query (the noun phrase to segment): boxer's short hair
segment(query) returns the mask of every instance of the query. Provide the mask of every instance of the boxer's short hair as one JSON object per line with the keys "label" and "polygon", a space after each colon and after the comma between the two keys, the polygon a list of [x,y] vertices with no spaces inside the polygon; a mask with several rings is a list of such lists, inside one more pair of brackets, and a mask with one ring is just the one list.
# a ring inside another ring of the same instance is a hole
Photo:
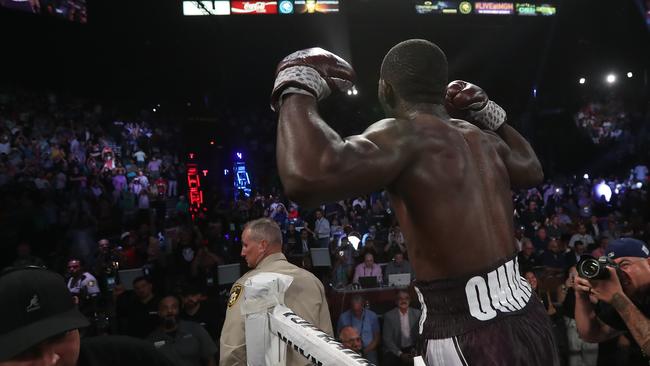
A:
{"label": "boxer's short hair", "polygon": [[446,55],[438,46],[426,40],[418,39],[411,39],[398,44],[389,50],[384,59],[381,66],[381,78],[390,84],[400,98],[409,103],[442,103],[448,81],[448,65]]}

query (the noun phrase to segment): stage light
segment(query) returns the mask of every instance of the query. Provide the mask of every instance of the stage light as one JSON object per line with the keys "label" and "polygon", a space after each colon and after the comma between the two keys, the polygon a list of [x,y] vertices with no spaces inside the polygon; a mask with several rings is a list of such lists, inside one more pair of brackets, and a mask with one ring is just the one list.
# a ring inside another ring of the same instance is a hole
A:
{"label": "stage light", "polygon": [[613,74],[608,74],[606,78],[607,83],[611,84],[615,82],[616,80],[616,76]]}
{"label": "stage light", "polygon": [[628,78],[632,78],[633,77],[633,73],[632,72],[628,72],[627,75]]}
{"label": "stage light", "polygon": [[352,88],[348,89],[346,93],[347,93],[348,96],[354,96],[358,95],[358,91],[354,85]]}
{"label": "stage light", "polygon": [[579,79],[579,84],[585,84],[586,80],[584,77]]}
{"label": "stage light", "polygon": [[352,91],[350,88],[347,92],[347,95],[350,96],[351,96],[353,92]]}
{"label": "stage light", "polygon": [[213,141],[212,139],[209,143],[210,145],[214,145],[215,143],[214,139]]}
{"label": "stage light", "polygon": [[358,91],[355,87],[352,92],[353,95],[358,95]]}
{"label": "stage light", "polygon": [[641,189],[643,186],[642,182],[637,182],[635,185],[635,186],[637,189]]}
{"label": "stage light", "polygon": [[609,202],[611,198],[612,194],[611,188],[606,184],[602,182],[597,185],[596,185],[595,189],[598,196],[598,198],[604,196],[606,201]]}
{"label": "stage light", "polygon": [[589,176],[586,172],[583,176],[584,179],[589,179]]}
{"label": "stage light", "polygon": [[153,112],[157,112],[157,109],[155,108],[152,109]]}

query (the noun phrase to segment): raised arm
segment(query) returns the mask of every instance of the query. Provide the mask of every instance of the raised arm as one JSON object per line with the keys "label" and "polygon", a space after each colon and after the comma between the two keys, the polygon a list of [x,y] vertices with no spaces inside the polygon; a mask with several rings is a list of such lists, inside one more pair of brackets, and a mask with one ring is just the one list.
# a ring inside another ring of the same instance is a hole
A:
{"label": "raised arm", "polygon": [[528,141],[513,128],[506,124],[506,113],[500,106],[489,100],[487,95],[480,87],[463,81],[458,80],[451,82],[448,86],[445,101],[445,106],[452,117],[465,119],[481,128],[486,133],[491,135],[495,138],[499,153],[505,164],[509,174],[511,186],[515,188],[528,188],[540,184],[543,180],[543,173],[541,165],[534,151]]}
{"label": "raised arm", "polygon": [[[287,57],[281,62],[272,101],[280,111],[276,150],[279,172],[285,191],[289,198],[305,206],[313,206],[323,202],[346,198],[382,188],[392,182],[405,165],[407,154],[403,149],[405,139],[397,137],[398,123],[394,120],[384,120],[373,125],[361,135],[342,138],[321,118],[318,112],[317,100],[324,98],[330,90],[338,88],[341,82],[332,80],[354,75],[349,64],[340,70],[342,60],[334,55],[321,49],[317,51],[300,51],[300,65],[286,68]],[[290,56],[291,66],[297,62]],[[329,64],[335,60],[335,67]]]}

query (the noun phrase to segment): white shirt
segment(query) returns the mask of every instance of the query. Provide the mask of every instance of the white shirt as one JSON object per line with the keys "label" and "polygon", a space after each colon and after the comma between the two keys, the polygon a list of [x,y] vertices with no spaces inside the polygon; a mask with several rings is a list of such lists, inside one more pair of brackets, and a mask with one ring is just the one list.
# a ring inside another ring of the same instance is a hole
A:
{"label": "white shirt", "polygon": [[330,236],[330,224],[328,220],[326,218],[322,217],[322,218],[316,220],[315,225],[315,230],[314,230],[318,239],[325,238],[329,238]]}
{"label": "white shirt", "polygon": [[405,314],[400,310],[398,311],[400,318],[401,340],[401,347],[407,347],[412,345],[412,342],[410,338],[410,325],[409,320],[408,309]]}
{"label": "white shirt", "polygon": [[79,295],[85,287],[87,294],[92,295],[99,294],[100,290],[98,286],[96,278],[91,274],[87,272],[84,272],[80,279],[76,279],[73,277],[68,280],[67,286],[70,292],[75,295]]}
{"label": "white shirt", "polygon": [[136,158],[136,160],[139,162],[144,162],[146,157],[146,155],[145,153],[141,151],[138,151],[132,155]]}

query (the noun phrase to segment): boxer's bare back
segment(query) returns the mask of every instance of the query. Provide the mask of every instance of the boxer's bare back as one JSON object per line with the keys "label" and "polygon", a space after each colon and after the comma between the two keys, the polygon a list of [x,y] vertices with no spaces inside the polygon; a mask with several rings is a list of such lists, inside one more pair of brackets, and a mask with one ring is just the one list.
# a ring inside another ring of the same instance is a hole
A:
{"label": "boxer's bare back", "polygon": [[515,253],[511,185],[523,187],[539,183],[542,178],[541,167],[530,145],[511,127],[504,124],[495,132],[482,130],[468,122],[449,118],[442,105],[425,105],[404,114],[399,119],[389,118],[373,124],[361,135],[343,139],[320,118],[315,98],[303,95],[291,95],[285,98],[278,127],[277,156],[279,172],[287,194],[299,203],[311,205],[371,192],[384,188],[388,190],[395,213],[406,237],[409,256],[418,280],[425,281],[462,276],[478,272]]}

